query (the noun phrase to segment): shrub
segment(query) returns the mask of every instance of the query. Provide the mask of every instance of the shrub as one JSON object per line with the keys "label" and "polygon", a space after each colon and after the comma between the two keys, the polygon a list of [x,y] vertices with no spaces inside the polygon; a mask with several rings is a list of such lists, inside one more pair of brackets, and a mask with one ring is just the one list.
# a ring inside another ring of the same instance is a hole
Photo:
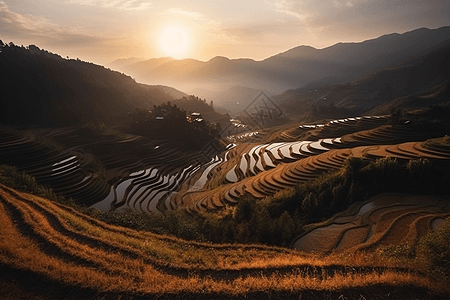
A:
{"label": "shrub", "polygon": [[20,191],[30,193],[55,201],[62,203],[69,204],[73,204],[73,201],[70,199],[65,199],[63,196],[55,194],[53,190],[50,188],[40,185],[36,182],[35,178],[31,176],[24,172],[20,172],[16,167],[5,165],[0,165],[0,183]]}
{"label": "shrub", "polygon": [[157,213],[148,214],[140,213],[127,213],[105,212],[101,212],[95,209],[89,208],[77,208],[82,211],[82,212],[107,223],[143,231],[150,231],[159,234],[173,235],[188,240],[204,241],[205,239],[202,233],[200,222],[196,221],[193,217],[181,211],[168,211],[163,214]]}
{"label": "shrub", "polygon": [[417,257],[424,265],[427,270],[438,278],[448,282],[450,279],[450,218],[447,218],[443,227],[439,229],[430,232],[420,240],[417,249]]}
{"label": "shrub", "polygon": [[416,255],[415,248],[411,243],[403,243],[401,244],[394,244],[380,247],[377,251],[380,256],[386,257],[395,261],[399,261],[404,262],[415,258]]}

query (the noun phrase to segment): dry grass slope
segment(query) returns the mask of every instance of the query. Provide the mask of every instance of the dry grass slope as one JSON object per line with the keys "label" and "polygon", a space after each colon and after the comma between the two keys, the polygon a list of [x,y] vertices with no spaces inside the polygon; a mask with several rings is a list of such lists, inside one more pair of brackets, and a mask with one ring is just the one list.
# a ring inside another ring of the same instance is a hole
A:
{"label": "dry grass slope", "polygon": [[374,259],[363,263],[361,258],[356,256],[350,261],[343,263],[337,258],[321,258],[281,248],[247,245],[220,245],[187,242],[179,239],[112,226],[86,216],[70,208],[30,194],[23,193],[0,185],[0,290],[9,299],[31,298],[40,299],[63,298],[111,299],[168,298],[202,299],[219,298],[223,299],[244,298],[250,299],[273,298],[304,298],[308,299],[344,297],[374,299],[381,297],[393,299],[401,295],[409,299],[443,297],[448,289],[412,269],[406,269]]}

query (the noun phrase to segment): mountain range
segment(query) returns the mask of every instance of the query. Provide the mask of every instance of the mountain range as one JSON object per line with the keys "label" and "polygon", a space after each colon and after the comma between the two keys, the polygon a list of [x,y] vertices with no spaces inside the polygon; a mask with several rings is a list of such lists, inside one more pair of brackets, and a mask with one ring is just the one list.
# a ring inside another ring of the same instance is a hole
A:
{"label": "mountain range", "polygon": [[285,111],[291,114],[301,114],[313,108],[328,107],[339,109],[345,115],[364,114],[390,114],[392,109],[399,109],[410,110],[443,103],[449,101],[450,65],[450,39],[447,40],[424,51],[419,54],[389,65],[383,68],[344,83],[327,85],[313,85],[302,88],[290,90],[272,97]]}
{"label": "mountain range", "polygon": [[[169,57],[144,60],[133,59],[129,60],[118,60],[111,63],[110,67],[124,72],[134,77],[140,82],[173,86],[190,94],[195,94],[221,105],[229,99],[224,99],[223,95],[228,93],[229,88],[233,92],[234,98],[231,102],[247,103],[252,100],[247,98],[250,90],[265,90],[271,95],[278,94],[290,89],[347,82],[418,54],[445,41],[450,38],[450,26],[434,29],[421,28],[401,34],[396,33],[384,35],[377,38],[357,43],[339,43],[323,49],[318,49],[308,46],[299,46],[260,61],[249,59],[230,59],[219,56],[205,62],[192,59],[175,60]],[[242,94],[236,93],[236,87],[242,90]],[[233,110],[232,106],[226,108]]]}
{"label": "mountain range", "polygon": [[[26,47],[0,43],[0,78],[2,94],[0,101],[0,122],[6,124],[25,124],[66,126],[95,121],[115,123],[126,118],[127,113],[137,109],[151,109],[155,105],[181,98],[190,99],[182,90],[190,94],[197,89],[196,95],[214,104],[215,111],[238,114],[263,90],[275,100],[287,115],[300,115],[319,107],[325,107],[335,113],[350,114],[375,113],[389,113],[392,108],[411,108],[437,104],[448,101],[450,74],[450,26],[437,29],[419,29],[403,34],[391,34],[360,43],[342,43],[323,49],[301,46],[260,61],[216,57],[207,62],[190,59],[178,60],[167,58],[144,60],[137,58],[114,61],[114,67],[130,70],[129,75],[90,63],[72,59],[66,59],[32,45]],[[130,72],[136,72],[147,79],[152,85],[137,83]],[[182,108],[188,111],[197,110],[189,107],[198,103],[199,97],[193,97],[192,103],[184,101]],[[201,105],[206,117],[212,105]],[[211,114],[211,120],[221,120],[223,115]],[[171,81],[176,89],[162,84]]]}

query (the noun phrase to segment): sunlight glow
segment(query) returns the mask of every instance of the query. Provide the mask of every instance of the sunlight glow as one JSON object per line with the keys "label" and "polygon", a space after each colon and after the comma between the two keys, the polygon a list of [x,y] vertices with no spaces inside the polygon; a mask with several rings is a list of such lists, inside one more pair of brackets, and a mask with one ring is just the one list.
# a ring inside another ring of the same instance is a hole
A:
{"label": "sunlight glow", "polygon": [[158,44],[161,49],[166,56],[170,56],[174,58],[184,58],[187,54],[190,44],[190,38],[188,30],[184,27],[177,25],[169,25],[160,31],[158,38]]}

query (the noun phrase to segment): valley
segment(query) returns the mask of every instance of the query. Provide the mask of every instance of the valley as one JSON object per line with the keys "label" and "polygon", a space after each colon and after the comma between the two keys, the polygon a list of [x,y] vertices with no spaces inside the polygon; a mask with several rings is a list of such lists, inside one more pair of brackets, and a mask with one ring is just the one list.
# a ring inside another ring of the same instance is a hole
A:
{"label": "valley", "polygon": [[[104,136],[105,141],[97,142],[93,139],[67,130],[63,136],[57,131],[46,130],[28,131],[3,129],[0,141],[2,157],[36,178],[38,182],[51,186],[56,192],[75,199],[77,203],[91,205],[104,211],[161,212],[169,210],[185,209],[189,212],[200,210],[214,210],[238,202],[240,197],[247,193],[258,199],[272,195],[279,191],[314,179],[331,170],[342,168],[349,157],[361,157],[374,160],[385,157],[406,161],[417,159],[450,159],[450,154],[438,139],[433,143],[430,139],[439,137],[443,133],[422,131],[410,124],[389,125],[390,116],[364,116],[330,121],[325,124],[315,124],[301,125],[283,130],[279,137],[284,142],[265,143],[245,142],[245,138],[241,139],[236,147],[209,158],[209,162],[196,151],[179,151],[183,147],[175,141],[149,139],[143,136],[133,135]],[[257,136],[261,139],[271,135],[270,130],[264,130]],[[216,188],[207,180],[214,176],[220,187]],[[308,140],[296,139],[303,134]]]}
{"label": "valley", "polygon": [[[130,76],[94,64],[62,57],[32,45],[26,47],[0,43],[0,81],[3,89],[0,106],[0,291],[6,299],[396,299],[447,299],[449,294],[450,170],[450,121],[448,27],[432,30],[420,29],[400,35],[393,34],[359,43],[341,43],[322,50],[300,46],[259,62],[248,59],[231,60],[221,56],[205,62],[167,58],[146,60],[117,60],[114,65],[139,74],[154,85],[140,84]],[[194,89],[207,87],[214,91],[207,100],[176,90],[184,85]],[[182,84],[169,87],[166,78]],[[413,48],[417,35],[423,39]]]}

